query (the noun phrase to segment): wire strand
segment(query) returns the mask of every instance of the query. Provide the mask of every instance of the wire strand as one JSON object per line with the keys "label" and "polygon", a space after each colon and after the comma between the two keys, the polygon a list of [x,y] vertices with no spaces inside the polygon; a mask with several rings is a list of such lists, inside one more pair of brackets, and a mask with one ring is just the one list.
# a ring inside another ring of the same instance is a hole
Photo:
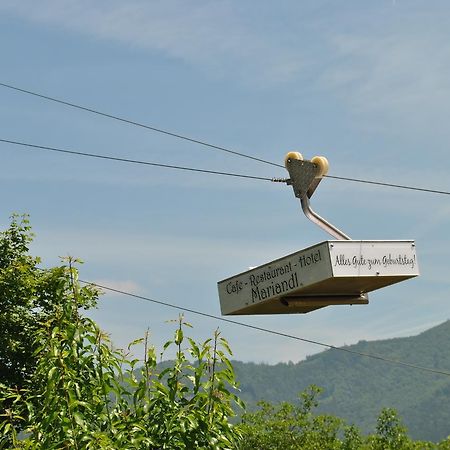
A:
{"label": "wire strand", "polygon": [[[179,166],[131,159],[71,150],[54,147],[40,145],[5,139],[0,138],[0,142],[26,147],[87,157],[144,165],[165,168],[220,175],[243,178],[283,183],[287,183],[289,180],[285,178],[275,177],[270,178],[225,172]],[[450,195],[450,191],[437,190],[419,187],[382,182],[329,175],[324,175],[325,178],[354,182],[372,185],[395,188],[444,195]]]}
{"label": "wire strand", "polygon": [[278,167],[283,167],[283,166],[260,158],[232,150],[228,148],[216,145],[200,140],[159,128],[122,117],[107,113],[101,111],[49,96],[0,82],[0,86],[19,92],[34,96],[43,99],[60,104],[101,116],[125,123],[146,129],[152,131],[187,141],[217,150],[270,165]]}
{"label": "wire strand", "polygon": [[373,185],[389,187],[396,188],[411,190],[437,194],[450,195],[449,191],[436,190],[432,189],[417,187],[405,185],[396,184],[381,182],[366,180],[352,178],[326,175],[324,177],[332,179],[361,183]]}
{"label": "wire strand", "polygon": [[224,172],[202,169],[180,166],[171,165],[124,158],[110,156],[76,151],[46,146],[31,144],[12,140],[0,139],[0,142],[30,148],[50,151],[74,155],[121,162],[143,165],[165,168],[181,170],[211,174],[242,178],[269,181],[275,181],[275,179],[264,177],[251,176],[249,175]]}
{"label": "wire strand", "polygon": [[365,357],[407,367],[441,375],[450,376],[450,372],[446,371],[422,366],[385,357],[378,355],[361,352],[343,347],[339,347],[321,342],[265,328],[256,326],[230,319],[177,305],[124,291],[96,283],[83,280],[80,279],[80,282],[102,289],[153,303],[208,318],[235,325],[274,335],[316,345],[334,350],[341,351],[358,356]]}

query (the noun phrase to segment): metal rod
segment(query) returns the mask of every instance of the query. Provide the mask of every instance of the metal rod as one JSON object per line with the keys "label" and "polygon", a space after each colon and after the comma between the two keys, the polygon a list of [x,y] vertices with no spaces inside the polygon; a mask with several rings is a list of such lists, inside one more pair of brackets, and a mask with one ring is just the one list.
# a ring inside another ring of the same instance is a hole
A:
{"label": "metal rod", "polygon": [[295,153],[288,153],[286,161],[286,168],[290,175],[290,179],[287,181],[293,188],[295,196],[300,199],[303,211],[307,218],[338,240],[351,240],[350,237],[316,213],[311,209],[309,200],[312,196],[322,180],[322,174],[319,165],[308,160],[304,160]]}
{"label": "metal rod", "polygon": [[317,225],[325,231],[334,237],[339,240],[351,240],[351,238],[343,232],[316,213],[311,209],[309,199],[307,195],[303,195],[300,199],[302,209],[307,218]]}

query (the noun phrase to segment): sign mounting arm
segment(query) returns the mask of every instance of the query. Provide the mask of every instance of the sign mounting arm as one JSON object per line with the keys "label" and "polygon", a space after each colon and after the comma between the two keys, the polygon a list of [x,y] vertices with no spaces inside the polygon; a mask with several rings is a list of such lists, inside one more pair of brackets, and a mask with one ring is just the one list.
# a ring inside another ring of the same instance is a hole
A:
{"label": "sign mounting arm", "polygon": [[289,152],[285,158],[285,164],[290,176],[288,183],[293,186],[295,196],[300,199],[302,209],[307,218],[338,240],[351,240],[350,237],[312,210],[309,200],[322,180],[323,175],[325,175],[328,169],[328,162],[326,158],[318,156],[314,157],[311,161],[304,160],[301,154],[297,152]]}

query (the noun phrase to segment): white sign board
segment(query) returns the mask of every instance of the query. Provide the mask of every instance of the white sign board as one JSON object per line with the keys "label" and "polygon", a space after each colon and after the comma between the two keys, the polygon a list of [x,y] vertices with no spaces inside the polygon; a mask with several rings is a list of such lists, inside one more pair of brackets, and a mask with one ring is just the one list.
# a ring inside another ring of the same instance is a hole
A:
{"label": "white sign board", "polygon": [[[285,299],[295,298],[322,299],[327,298],[334,299],[330,304],[336,304],[336,299],[352,296],[356,297],[379,288],[419,275],[414,241],[327,241],[300,251],[224,280],[218,283],[218,288],[222,314],[259,314],[297,312],[292,310],[287,311],[283,304]],[[311,307],[309,311],[326,305]],[[303,308],[299,308],[298,312],[308,312]]]}
{"label": "white sign board", "polygon": [[410,241],[337,241],[335,242],[329,242],[330,251],[330,255],[334,276],[369,276],[406,275],[417,276],[419,274],[414,242]]}

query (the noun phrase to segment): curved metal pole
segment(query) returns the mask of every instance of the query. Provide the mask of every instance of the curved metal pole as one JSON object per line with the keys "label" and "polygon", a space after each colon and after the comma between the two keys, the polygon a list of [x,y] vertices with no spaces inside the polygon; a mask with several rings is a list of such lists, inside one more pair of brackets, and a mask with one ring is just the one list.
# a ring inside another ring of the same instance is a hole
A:
{"label": "curved metal pole", "polygon": [[312,210],[310,206],[309,198],[304,194],[300,199],[302,209],[307,218],[327,232],[334,237],[339,240],[351,240],[351,238],[344,233]]}

